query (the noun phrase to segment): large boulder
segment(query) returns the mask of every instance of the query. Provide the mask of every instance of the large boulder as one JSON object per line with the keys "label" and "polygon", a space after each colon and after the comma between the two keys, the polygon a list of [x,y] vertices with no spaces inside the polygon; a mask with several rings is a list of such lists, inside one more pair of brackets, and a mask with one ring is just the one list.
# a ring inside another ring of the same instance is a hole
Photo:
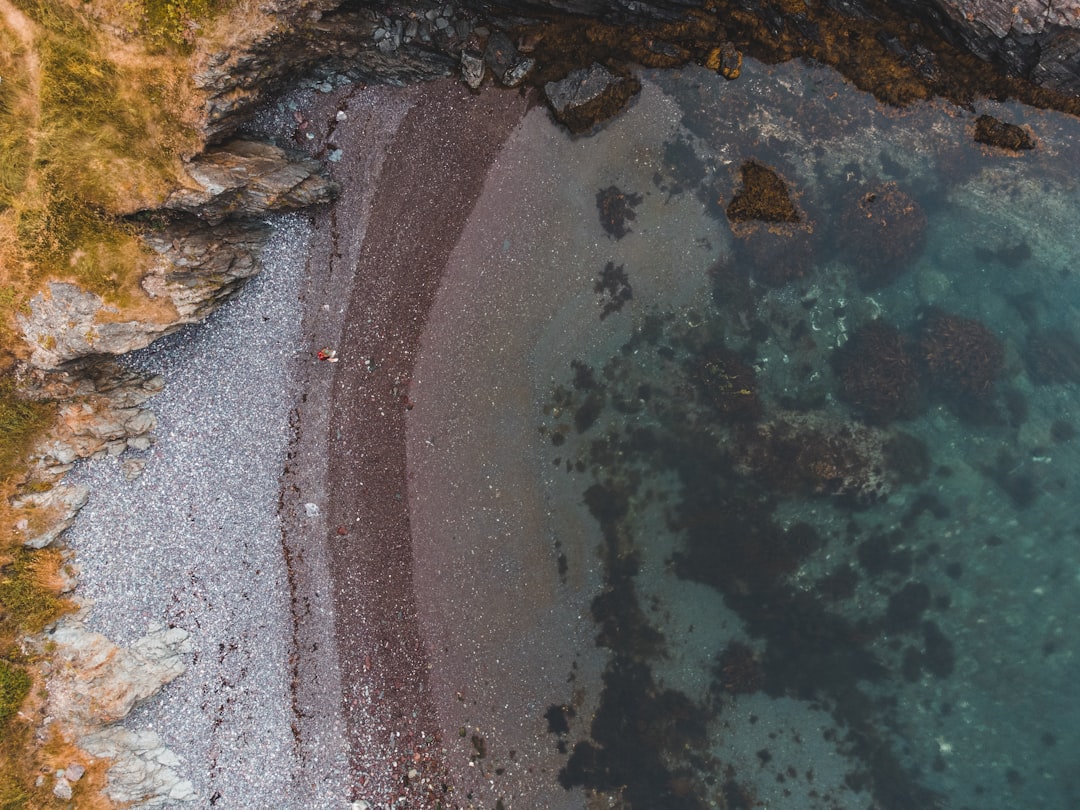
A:
{"label": "large boulder", "polygon": [[279,147],[258,141],[236,140],[222,147],[211,149],[193,159],[186,167],[188,178],[186,186],[175,191],[167,198],[163,207],[192,214],[212,224],[218,224],[230,217],[259,217],[271,212],[306,207],[331,200],[337,192],[337,186],[323,175],[320,163],[308,157],[288,153]]}

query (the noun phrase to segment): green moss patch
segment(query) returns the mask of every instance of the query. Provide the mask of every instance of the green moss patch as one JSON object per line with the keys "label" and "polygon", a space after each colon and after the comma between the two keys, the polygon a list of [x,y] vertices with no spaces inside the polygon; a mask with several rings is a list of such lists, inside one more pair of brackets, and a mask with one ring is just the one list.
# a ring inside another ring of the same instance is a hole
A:
{"label": "green moss patch", "polygon": [[16,713],[29,692],[31,685],[31,678],[25,670],[0,658],[0,728]]}

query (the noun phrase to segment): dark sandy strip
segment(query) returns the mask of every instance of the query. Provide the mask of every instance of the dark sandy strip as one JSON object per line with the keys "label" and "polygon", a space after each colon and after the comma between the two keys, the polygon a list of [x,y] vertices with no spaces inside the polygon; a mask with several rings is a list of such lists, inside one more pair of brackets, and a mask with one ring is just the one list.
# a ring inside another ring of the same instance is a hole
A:
{"label": "dark sandy strip", "polygon": [[458,83],[440,82],[415,91],[416,101],[387,147],[346,314],[330,403],[327,532],[343,696],[349,739],[353,798],[388,807],[405,795],[409,807],[468,806],[446,782],[412,580],[412,552],[407,501],[404,413],[410,405],[406,393],[420,334],[444,268],[480,190],[491,162],[530,104],[517,93],[488,91],[474,97]]}

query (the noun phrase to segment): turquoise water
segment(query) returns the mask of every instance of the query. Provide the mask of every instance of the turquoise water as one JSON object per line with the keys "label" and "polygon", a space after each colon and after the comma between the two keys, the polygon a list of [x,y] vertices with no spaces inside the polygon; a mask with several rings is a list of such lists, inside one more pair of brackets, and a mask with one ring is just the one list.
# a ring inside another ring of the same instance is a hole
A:
{"label": "turquoise water", "polygon": [[[597,563],[604,585],[590,602],[596,641],[608,656],[599,703],[584,716],[569,693],[545,713],[554,743],[568,755],[558,780],[637,808],[1074,808],[1080,806],[1080,514],[1074,506],[1080,489],[1080,319],[1080,204],[1074,167],[1080,166],[1080,123],[1061,115],[982,100],[969,110],[938,102],[901,110],[883,108],[826,69],[796,64],[766,67],[750,61],[735,83],[698,70],[646,74],[647,94],[659,89],[678,116],[655,144],[656,127],[623,124],[619,144],[639,131],[638,158],[576,202],[610,256],[585,270],[599,340],[580,342],[552,365],[562,368],[536,414],[551,472],[583,498],[601,534]],[[731,223],[727,212],[749,160],[773,170],[789,191],[795,221]],[[706,279],[702,292],[668,301],[650,263],[672,231],[702,248],[685,272]],[[974,119],[983,112],[1028,129],[1037,148],[1014,154],[974,142]],[[711,223],[691,238],[677,218],[700,209]],[[603,151],[615,125],[575,147]]]}

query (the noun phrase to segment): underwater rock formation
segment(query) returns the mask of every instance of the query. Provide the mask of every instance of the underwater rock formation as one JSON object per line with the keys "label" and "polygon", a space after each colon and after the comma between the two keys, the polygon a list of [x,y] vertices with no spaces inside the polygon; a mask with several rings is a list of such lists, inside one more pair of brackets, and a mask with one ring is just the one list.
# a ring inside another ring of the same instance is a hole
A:
{"label": "underwater rock formation", "polygon": [[946,313],[933,313],[924,323],[921,330],[919,349],[933,384],[946,393],[983,397],[992,393],[997,379],[1004,367],[1004,348],[1001,342],[987,327],[977,320]]}
{"label": "underwater rock formation", "polygon": [[806,277],[815,266],[816,245],[812,234],[803,228],[771,229],[759,228],[744,234],[738,234],[735,245],[738,264],[747,266],[753,279],[771,287],[779,287]]}
{"label": "underwater rock formation", "polygon": [[853,195],[838,225],[840,235],[837,241],[842,244],[844,257],[855,267],[861,285],[866,289],[876,289],[892,283],[921,254],[925,241],[927,218],[921,207],[894,182],[887,182],[860,189]]}
{"label": "underwater rock formation", "polygon": [[1080,344],[1070,330],[1060,328],[1030,335],[1024,353],[1024,359],[1030,376],[1036,384],[1080,383]]}
{"label": "underwater rock formation", "polygon": [[601,225],[608,234],[616,239],[622,238],[632,230],[627,223],[636,219],[634,208],[642,202],[642,195],[634,193],[627,193],[612,185],[597,192],[596,199]]}
{"label": "underwater rock formation", "polygon": [[740,430],[733,452],[737,466],[744,472],[770,488],[787,493],[841,497],[856,504],[870,504],[886,497],[894,485],[888,471],[887,448],[889,434],[882,430],[836,420],[820,412],[798,413],[780,413],[766,422]]}
{"label": "underwater rock formation", "polygon": [[849,404],[869,423],[884,426],[896,418],[914,415],[920,396],[920,387],[916,365],[903,336],[895,327],[881,320],[875,320],[857,329],[851,336],[846,344],[833,353],[833,363],[840,385],[840,398]]}
{"label": "underwater rock formation", "polygon": [[722,348],[716,348],[702,355],[697,365],[696,375],[708,401],[722,419],[736,422],[757,420],[761,415],[762,408],[754,376],[754,371],[733,352]]}

